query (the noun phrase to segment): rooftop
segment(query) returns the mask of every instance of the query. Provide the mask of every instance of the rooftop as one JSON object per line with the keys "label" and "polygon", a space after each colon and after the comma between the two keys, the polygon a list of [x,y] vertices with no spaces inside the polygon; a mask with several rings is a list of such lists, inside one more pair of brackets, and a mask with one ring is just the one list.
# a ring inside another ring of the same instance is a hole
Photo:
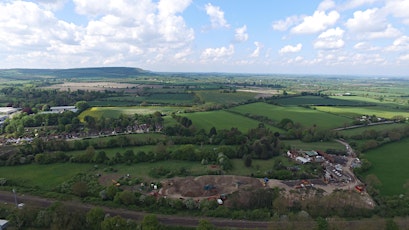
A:
{"label": "rooftop", "polygon": [[313,157],[318,155],[318,153],[317,152],[312,150],[313,151],[305,151],[305,154],[309,156],[309,157]]}
{"label": "rooftop", "polygon": [[18,108],[8,107],[0,107],[0,114],[10,114],[18,111],[19,110]]}

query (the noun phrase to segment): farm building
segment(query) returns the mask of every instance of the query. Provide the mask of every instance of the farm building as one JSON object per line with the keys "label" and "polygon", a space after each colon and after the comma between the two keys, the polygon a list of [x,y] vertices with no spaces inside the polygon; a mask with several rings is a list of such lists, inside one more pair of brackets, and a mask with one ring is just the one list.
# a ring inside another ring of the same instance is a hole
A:
{"label": "farm building", "polygon": [[314,157],[318,156],[318,153],[316,151],[310,150],[312,151],[304,151],[303,154],[307,157]]}
{"label": "farm building", "polygon": [[15,113],[20,110],[19,108],[5,107],[0,107],[0,114],[9,115],[13,114],[14,113]]}
{"label": "farm building", "polygon": [[311,160],[307,158],[301,157],[297,157],[295,158],[297,162],[304,164],[309,163]]}
{"label": "farm building", "polygon": [[50,109],[51,113],[62,113],[66,111],[78,112],[77,111],[79,110],[74,106],[58,106],[54,107],[51,107]]}

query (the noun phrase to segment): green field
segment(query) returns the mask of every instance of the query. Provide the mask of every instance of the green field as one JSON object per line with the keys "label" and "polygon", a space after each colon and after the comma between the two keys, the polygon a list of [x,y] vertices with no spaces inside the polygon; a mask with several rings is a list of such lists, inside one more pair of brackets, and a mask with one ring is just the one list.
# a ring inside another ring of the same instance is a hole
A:
{"label": "green field", "polygon": [[341,97],[337,98],[329,97],[311,96],[302,96],[292,97],[280,98],[273,101],[281,105],[294,105],[292,106],[301,105],[343,105],[343,106],[347,105],[351,106],[364,104],[368,104],[367,102],[355,100],[347,100],[347,97]]}
{"label": "green field", "polygon": [[[182,114],[192,120],[193,125],[198,129],[203,129],[208,132],[213,126],[218,130],[225,129],[238,128],[241,132],[246,133],[250,129],[258,127],[259,121],[251,119],[241,115],[237,114],[231,113],[227,111],[219,110],[221,111],[216,111],[202,112]],[[267,126],[273,131],[283,131],[273,127]]]}
{"label": "green field", "polygon": [[102,100],[92,101],[89,103],[94,106],[113,106],[138,105],[142,103],[156,104],[189,105],[193,104],[194,94],[184,93],[159,93],[157,94],[153,94],[145,96],[132,96],[110,97]]}
{"label": "green field", "polygon": [[54,164],[42,165],[34,164],[17,166],[9,167],[0,167],[0,177],[4,178],[18,184],[18,186],[35,188],[37,187],[41,190],[50,191],[63,182],[71,178],[77,174],[83,172],[87,172],[93,169],[93,164],[79,164],[63,163]]}
{"label": "green field", "polygon": [[263,103],[255,103],[239,106],[229,109],[230,110],[242,114],[246,114],[259,115],[267,117],[272,120],[278,122],[285,118],[291,119],[295,123],[299,123],[306,127],[310,127],[315,125],[319,128],[326,129],[331,129],[344,126],[344,124],[348,124],[352,122],[352,120],[347,118],[323,112],[311,109],[295,106],[279,106]]}
{"label": "green field", "polygon": [[193,104],[194,94],[184,93],[161,93],[159,94],[154,94],[144,97],[146,102],[147,101],[153,103],[163,103],[182,104]]}
{"label": "green field", "polygon": [[388,144],[367,152],[364,157],[369,160],[373,165],[365,175],[373,174],[378,177],[382,184],[379,188],[381,195],[394,195],[405,194],[409,191],[402,186],[408,182],[409,169],[408,165],[409,161],[409,137],[403,140],[398,142]]}
{"label": "green field", "polygon": [[[124,175],[129,174],[134,177],[145,179],[151,179],[149,173],[153,168],[157,168],[162,167],[169,170],[174,171],[184,168],[188,170],[192,175],[204,175],[208,173],[209,166],[205,165],[201,165],[200,162],[180,161],[173,160],[169,160],[165,162],[155,162],[151,163],[149,162],[145,163],[141,163],[129,165],[116,165],[112,168],[119,170],[113,174]],[[105,172],[102,172],[102,175],[106,174]],[[108,173],[109,175],[113,173]]]}
{"label": "green field", "polygon": [[323,106],[317,106],[316,109],[320,111],[336,114],[349,117],[356,117],[364,115],[376,115],[377,117],[381,117],[385,118],[390,119],[396,116],[401,116],[405,118],[409,118],[409,112],[408,112],[401,110],[396,109],[377,106],[359,107],[345,107]]}
{"label": "green field", "polygon": [[[152,145],[145,145],[143,146],[131,147],[127,147],[119,148],[121,147],[114,148],[98,149],[94,151],[97,153],[103,151],[106,153],[107,157],[111,158],[115,156],[116,153],[119,153],[123,155],[126,151],[131,150],[136,154],[137,152],[142,151],[146,153],[150,153],[149,152],[154,150],[156,146]],[[83,154],[87,151],[85,150],[79,150],[75,151],[71,151],[65,153],[70,156],[75,156],[81,154]]]}
{"label": "green field", "polygon": [[83,112],[78,116],[81,121],[83,121],[84,117],[87,116],[91,116],[97,118],[97,119],[101,117],[110,118],[117,118],[122,114],[126,114],[130,115],[137,114],[152,114],[158,111],[165,114],[183,110],[187,107],[182,107],[160,106],[132,106],[130,107],[93,107]]}
{"label": "green field", "polygon": [[384,131],[402,128],[406,127],[409,125],[406,123],[394,123],[392,124],[384,124],[380,125],[368,126],[357,128],[339,131],[338,132],[345,137],[348,137],[356,135],[361,134],[366,131],[372,130],[379,131]]}
{"label": "green field", "polygon": [[224,105],[241,103],[255,98],[257,94],[255,93],[246,92],[242,92],[238,91],[234,93],[223,93],[219,90],[203,90],[199,91],[195,91],[196,95],[203,101],[206,103],[215,104],[220,104]]}
{"label": "green field", "polygon": [[332,149],[345,150],[345,146],[336,141],[328,142],[310,142],[310,143],[299,141],[301,140],[286,140],[282,141],[285,145],[286,146],[293,149],[312,150],[320,150],[324,151],[328,149]]}

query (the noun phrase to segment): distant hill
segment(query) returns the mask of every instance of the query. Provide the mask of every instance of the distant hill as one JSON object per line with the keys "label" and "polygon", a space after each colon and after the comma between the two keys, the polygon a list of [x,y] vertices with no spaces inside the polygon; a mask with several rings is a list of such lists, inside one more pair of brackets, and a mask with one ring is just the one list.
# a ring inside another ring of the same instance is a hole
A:
{"label": "distant hill", "polygon": [[94,68],[83,68],[61,69],[0,69],[0,78],[4,78],[17,80],[21,80],[51,78],[111,78],[119,78],[136,76],[143,75],[148,75],[152,74],[152,72],[138,68],[120,67],[98,67]]}

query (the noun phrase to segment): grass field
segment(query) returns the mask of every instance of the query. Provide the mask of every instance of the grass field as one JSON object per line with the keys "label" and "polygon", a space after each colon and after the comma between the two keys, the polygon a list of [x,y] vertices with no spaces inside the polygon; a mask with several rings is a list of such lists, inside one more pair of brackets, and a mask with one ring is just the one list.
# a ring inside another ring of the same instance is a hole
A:
{"label": "grass field", "polygon": [[350,129],[346,130],[338,131],[339,133],[346,137],[360,134],[366,131],[372,130],[379,131],[385,131],[390,130],[407,127],[409,125],[406,123],[394,123],[392,124],[386,124],[370,126],[367,126],[359,128]]}
{"label": "grass field", "polygon": [[203,101],[206,103],[215,104],[224,104],[222,105],[230,104],[234,104],[238,103],[245,102],[256,97],[257,93],[246,92],[242,92],[238,91],[234,93],[221,93],[220,90],[203,90],[199,91],[195,91],[196,95]]}
{"label": "grass field", "polygon": [[295,123],[299,123],[306,127],[310,127],[315,125],[319,128],[326,129],[330,129],[343,126],[352,122],[352,120],[347,118],[323,112],[311,109],[295,106],[280,106],[272,105],[259,102],[261,103],[255,103],[239,106],[229,109],[229,110],[243,114],[248,114],[261,115],[269,118],[279,123],[282,119],[287,118],[291,119]]}
{"label": "grass field", "polygon": [[385,118],[390,119],[396,116],[401,116],[405,118],[409,118],[409,112],[408,112],[401,110],[396,109],[377,106],[359,107],[344,107],[324,106],[319,106],[315,107],[317,110],[334,114],[338,114],[344,116],[351,117],[355,117],[365,115],[376,115],[377,117],[381,117]]}
{"label": "grass field", "polygon": [[191,175],[202,175],[207,174],[209,166],[200,164],[200,162],[180,161],[173,160],[169,160],[165,162],[141,163],[129,165],[116,165],[112,168],[119,170],[114,174],[119,174],[124,175],[129,174],[134,177],[145,179],[151,179],[148,172],[154,168],[164,167],[163,168],[173,171],[176,171],[182,168],[187,169]]}
{"label": "grass field", "polygon": [[280,98],[273,101],[281,105],[334,105],[343,105],[343,106],[347,105],[351,106],[364,104],[368,104],[367,102],[355,100],[347,100],[347,97],[341,97],[337,98],[329,97],[330,98],[325,97],[315,96],[300,96],[296,97],[292,97]]}
{"label": "grass field", "polygon": [[115,106],[124,104],[127,105],[138,105],[144,102],[152,104],[156,104],[189,105],[193,104],[194,94],[186,93],[159,93],[157,94],[153,94],[145,96],[136,96],[138,97],[133,96],[111,97],[98,101],[93,101],[89,104],[96,105],[106,106],[109,105],[115,105]]}
{"label": "grass field", "polygon": [[[154,150],[156,146],[152,145],[146,145],[144,146],[131,147],[127,147],[119,148],[121,147],[114,148],[98,149],[94,151],[97,153],[103,151],[106,153],[107,157],[111,158],[115,156],[116,153],[119,153],[123,155],[127,150],[133,150],[134,154],[135,154],[140,151],[145,151],[143,152],[147,153]],[[85,150],[80,150],[76,151],[72,151],[66,152],[67,155],[72,156],[73,156],[85,153]]]}
{"label": "grass field", "polygon": [[283,140],[282,142],[287,146],[291,148],[297,149],[308,150],[320,150],[324,151],[328,149],[334,149],[345,150],[345,146],[339,143],[334,141],[332,142],[313,142],[309,143],[303,142],[299,140]]}
{"label": "grass field", "polygon": [[152,114],[158,111],[165,114],[177,111],[184,110],[186,107],[159,106],[133,106],[131,107],[93,107],[83,112],[78,116],[81,121],[83,121],[84,117],[87,116],[91,116],[97,118],[97,119],[101,117],[112,118],[118,118],[120,114],[126,114],[130,115],[137,114]]}
{"label": "grass field", "polygon": [[375,149],[367,152],[364,157],[369,160],[373,164],[369,171],[365,173],[365,176],[370,174],[374,174],[378,177],[382,184],[379,188],[381,195],[394,195],[405,194],[409,191],[402,186],[408,182],[409,169],[408,165],[409,159],[409,137],[401,141],[385,145]]}
{"label": "grass field", "polygon": [[[241,115],[232,113],[225,111],[221,110],[219,111],[201,112],[184,114],[182,115],[187,117],[192,120],[194,126],[198,129],[203,129],[208,132],[212,127],[214,127],[219,130],[224,129],[238,128],[241,132],[246,133],[250,129],[258,127],[259,121],[251,119]],[[274,127],[268,126],[273,132],[277,131],[284,132]]]}
{"label": "grass field", "polygon": [[81,172],[87,172],[93,169],[93,164],[81,164],[61,163],[56,164],[42,165],[34,164],[17,166],[9,167],[0,167],[0,177],[16,182],[19,186],[26,187],[36,188],[37,187],[42,190],[50,191],[63,182],[69,179],[75,175]]}

